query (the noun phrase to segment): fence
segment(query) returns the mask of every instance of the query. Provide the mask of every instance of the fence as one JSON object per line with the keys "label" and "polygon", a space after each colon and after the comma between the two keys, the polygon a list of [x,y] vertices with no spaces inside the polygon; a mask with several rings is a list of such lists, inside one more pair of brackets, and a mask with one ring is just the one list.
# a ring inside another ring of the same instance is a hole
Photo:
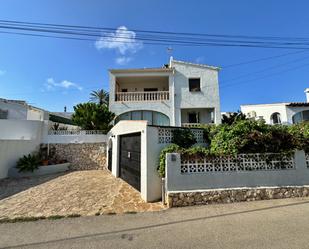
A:
{"label": "fence", "polygon": [[309,185],[309,155],[301,151],[297,151],[290,157],[277,154],[269,155],[257,154],[239,155],[234,158],[225,157],[220,157],[209,159],[206,158],[198,160],[182,160],[179,154],[175,153],[167,154],[166,159],[166,185],[167,191],[192,191],[204,189],[214,189],[229,188],[271,186],[294,186]]}
{"label": "fence", "polygon": [[97,130],[49,130],[48,133],[46,140],[45,138],[45,143],[101,143],[106,142],[107,137],[106,136],[103,131]]}
{"label": "fence", "polygon": [[[171,143],[173,134],[172,133],[173,130],[175,130],[175,128],[165,128],[162,127],[158,128],[158,143],[161,144],[167,144]],[[202,144],[205,143],[204,138],[204,133],[202,129],[190,129],[191,131],[194,135],[198,144]]]}

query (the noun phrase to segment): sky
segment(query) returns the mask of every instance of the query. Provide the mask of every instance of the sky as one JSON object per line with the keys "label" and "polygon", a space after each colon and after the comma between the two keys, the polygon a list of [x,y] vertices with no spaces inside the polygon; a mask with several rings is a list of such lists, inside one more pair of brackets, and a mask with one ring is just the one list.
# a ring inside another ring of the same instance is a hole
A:
{"label": "sky", "polygon": [[[124,31],[132,37],[137,34],[131,30],[147,30],[234,35],[263,36],[309,37],[309,17],[308,12],[309,4],[307,0],[288,1],[284,0],[257,0],[253,1],[243,0],[218,0],[214,1],[204,0],[181,1],[143,0],[116,0],[112,1],[98,0],[1,0],[0,20],[8,20],[88,26],[108,27],[115,29],[110,35]],[[31,104],[52,111],[63,111],[65,105],[70,112],[76,104],[89,101],[89,93],[100,88],[108,89],[108,68],[119,68],[159,67],[168,62],[167,46],[145,45],[141,40],[131,44],[123,44],[101,41],[83,41],[13,35],[0,33],[0,98],[17,99],[25,100]],[[309,87],[309,50],[295,54],[293,49],[222,47],[189,47],[173,46],[172,54],[174,59],[222,67],[219,78],[221,105],[221,111],[238,111],[241,104],[305,101],[304,89]],[[254,63],[241,63],[262,58],[290,53],[294,54]],[[240,66],[229,66],[240,63]]]}

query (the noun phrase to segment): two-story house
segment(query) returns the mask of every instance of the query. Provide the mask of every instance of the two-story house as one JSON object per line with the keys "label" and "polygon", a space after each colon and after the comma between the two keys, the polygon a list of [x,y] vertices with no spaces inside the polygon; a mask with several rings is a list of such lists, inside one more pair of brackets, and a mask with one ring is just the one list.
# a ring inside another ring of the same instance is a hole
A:
{"label": "two-story house", "polygon": [[219,68],[217,67],[174,60],[171,58],[169,64],[161,68],[123,69],[110,69],[110,101],[109,106],[110,110],[116,114],[116,123],[120,120],[147,120],[149,125],[172,126],[193,126],[197,124],[209,124],[213,123],[218,124],[221,122],[218,77]]}

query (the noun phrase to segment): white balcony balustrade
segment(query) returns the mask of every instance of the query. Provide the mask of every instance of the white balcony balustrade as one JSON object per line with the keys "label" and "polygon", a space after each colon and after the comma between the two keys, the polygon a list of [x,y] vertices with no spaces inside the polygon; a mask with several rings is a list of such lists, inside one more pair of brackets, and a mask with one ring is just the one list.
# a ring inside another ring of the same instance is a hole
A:
{"label": "white balcony balustrade", "polygon": [[126,102],[133,102],[152,101],[162,101],[169,100],[169,91],[156,91],[152,92],[117,92],[115,95],[115,101]]}

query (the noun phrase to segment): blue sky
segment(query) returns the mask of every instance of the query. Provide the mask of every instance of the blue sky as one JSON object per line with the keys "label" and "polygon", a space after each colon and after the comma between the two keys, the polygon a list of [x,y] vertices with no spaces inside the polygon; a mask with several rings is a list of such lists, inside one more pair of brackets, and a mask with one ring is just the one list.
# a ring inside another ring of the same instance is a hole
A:
{"label": "blue sky", "polygon": [[[144,1],[132,0],[128,1],[80,0],[44,0],[1,0],[0,19],[35,22],[118,28],[124,26],[129,30],[133,29],[222,34],[232,35],[309,37],[308,31],[309,17],[308,13],[309,1],[258,0],[254,1],[241,0],[191,1]],[[89,91],[101,88],[108,90],[108,68],[154,67],[162,65],[168,61],[166,46],[157,46],[138,43],[130,47],[122,47],[105,44],[96,44],[91,41],[79,41],[0,34],[0,97],[14,99],[23,99],[34,105],[53,111],[62,111],[65,105],[70,112],[75,104],[89,100]],[[219,77],[221,104],[222,111],[237,111],[240,104],[253,103],[266,103],[284,101],[305,101],[304,89],[309,87],[309,51],[305,52],[235,67],[224,67],[230,65],[266,57],[284,54],[295,51],[288,49],[206,47],[181,47],[173,46],[173,55],[174,59],[203,63],[222,67]],[[234,81],[234,79],[247,74],[251,75]],[[272,66],[271,70],[264,71]]]}

